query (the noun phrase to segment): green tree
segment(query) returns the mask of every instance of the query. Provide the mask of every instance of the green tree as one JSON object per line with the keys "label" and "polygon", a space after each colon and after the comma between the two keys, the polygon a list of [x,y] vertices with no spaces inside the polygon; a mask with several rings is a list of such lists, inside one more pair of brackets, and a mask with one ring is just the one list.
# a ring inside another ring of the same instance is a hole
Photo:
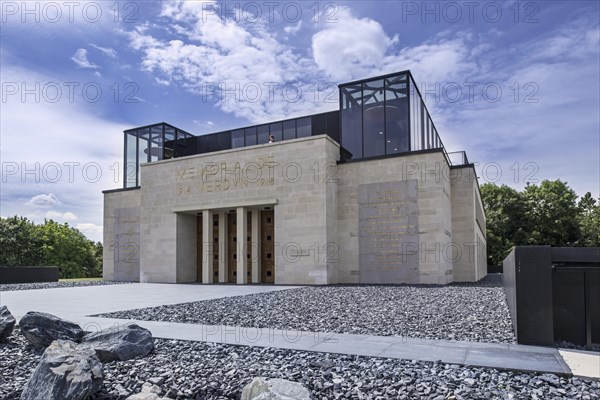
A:
{"label": "green tree", "polygon": [[579,219],[579,223],[581,231],[581,238],[579,244],[583,246],[592,247],[600,247],[600,197],[597,202],[592,196],[590,192],[587,192],[579,201],[578,205],[580,212]]}
{"label": "green tree", "polygon": [[33,266],[38,265],[42,259],[42,253],[39,241],[35,233],[36,229],[36,225],[31,221],[24,217],[15,216],[7,218],[0,218],[0,265],[11,266]]}
{"label": "green tree", "polygon": [[23,217],[14,216],[9,218],[0,218],[0,265],[15,266],[59,266],[60,278],[71,278],[98,277],[102,276],[102,244],[93,242],[88,239],[78,230],[66,224],[59,224],[51,220],[46,220],[44,224],[37,225]]}
{"label": "green tree", "polygon": [[593,198],[591,193],[587,192],[583,197],[581,197],[578,203],[579,210],[584,214],[589,214],[593,212],[596,207],[597,204],[596,199]]}
{"label": "green tree", "polygon": [[94,247],[94,254],[96,262],[96,264],[95,268],[91,277],[102,277],[103,271],[103,245],[101,242],[97,242],[93,245]]}
{"label": "green tree", "polygon": [[60,278],[70,278],[91,277],[96,275],[97,266],[96,253],[93,242],[88,239],[78,230],[71,227],[67,224],[59,224],[51,220],[47,220],[43,225],[39,225],[37,234],[42,244],[43,259],[41,264],[59,266]]}
{"label": "green tree", "polygon": [[580,210],[577,204],[577,195],[566,183],[559,180],[545,180],[539,185],[527,185],[522,194],[526,201],[529,214],[530,228],[528,244],[537,245],[566,246],[572,246],[577,244],[580,238],[579,215]]}
{"label": "green tree", "polygon": [[527,243],[528,233],[530,229],[527,208],[527,204],[523,195],[514,189],[505,185],[499,186],[492,183],[487,183],[481,186],[481,191],[482,201],[486,210],[487,240],[487,245],[488,263],[491,265],[499,265],[508,254],[511,248],[515,245],[522,245]]}

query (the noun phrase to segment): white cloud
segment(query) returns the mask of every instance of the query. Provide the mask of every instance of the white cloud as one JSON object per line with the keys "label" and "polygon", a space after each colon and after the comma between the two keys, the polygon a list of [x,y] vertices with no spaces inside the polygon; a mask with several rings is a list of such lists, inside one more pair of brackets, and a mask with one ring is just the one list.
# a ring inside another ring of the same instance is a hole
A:
{"label": "white cloud", "polygon": [[86,235],[90,240],[97,241],[103,241],[102,235],[103,227],[102,225],[98,225],[91,223],[79,223],[74,227]]}
{"label": "white cloud", "polygon": [[76,50],[75,54],[71,57],[71,59],[78,67],[82,68],[86,68],[95,69],[100,68],[99,66],[89,61],[87,57],[87,50],[81,48]]}
{"label": "white cloud", "polygon": [[[190,2],[163,2],[162,16],[171,19],[171,24],[184,38],[163,41],[152,36],[147,26],[137,27],[132,31],[124,32],[132,48],[143,51],[141,66],[144,70],[160,74],[154,78],[159,85],[177,84],[194,93],[213,96],[221,110],[254,121],[280,118],[307,107],[282,99],[284,85],[299,82],[304,75],[309,60],[296,54],[288,47],[282,44],[260,23],[245,26],[211,13],[202,13],[202,7]],[[318,105],[313,105],[307,112],[312,112]],[[234,92],[230,95],[224,95],[225,91]]]}
{"label": "white cloud", "polygon": [[334,79],[344,79],[348,77],[365,74],[368,76],[373,69],[378,69],[390,47],[399,41],[397,37],[390,38],[377,21],[369,18],[355,18],[348,8],[340,8],[338,15],[338,22],[334,24],[328,24],[326,28],[315,34],[312,39],[312,48],[314,59],[318,67]]}
{"label": "white cloud", "polygon": [[107,48],[96,45],[92,43],[89,43],[90,46],[100,51],[107,56],[111,58],[117,58],[117,53],[114,49],[110,48]]}
{"label": "white cloud", "polygon": [[170,84],[171,84],[169,80],[161,79],[157,77],[154,77],[155,81],[158,85],[165,86],[170,86]]}
{"label": "white cloud", "polygon": [[[76,215],[77,220],[102,225],[103,199],[102,190],[122,187],[122,176],[115,176],[121,169],[120,165],[123,155],[123,130],[130,127],[126,124],[111,122],[99,117],[94,106],[77,97],[71,103],[66,95],[55,103],[45,101],[35,102],[32,97],[24,103],[19,96],[10,96],[2,104],[2,116],[0,120],[1,142],[0,157],[4,163],[14,164],[17,168],[14,174],[6,177],[6,182],[2,182],[0,193],[3,214],[27,216],[38,223],[43,223],[47,210],[68,211]],[[46,75],[4,62],[0,72],[3,82],[23,82],[29,87],[34,87],[35,82],[57,81],[56,77]],[[102,138],[100,146],[97,138]],[[100,235],[93,240],[101,240]]]}
{"label": "white cloud", "polygon": [[73,213],[68,211],[63,213],[58,211],[50,210],[46,212],[46,218],[55,220],[56,221],[72,221],[77,219],[77,216]]}
{"label": "white cloud", "polygon": [[47,194],[41,194],[34,196],[28,201],[25,204],[29,206],[40,207],[50,207],[60,203],[57,196],[51,192]]}
{"label": "white cloud", "polygon": [[300,31],[302,26],[302,20],[299,20],[297,23],[290,26],[288,26],[284,27],[284,32],[290,35],[294,35]]}
{"label": "white cloud", "polygon": [[282,118],[337,109],[337,83],[412,68],[419,68],[419,78],[440,80],[455,76],[471,68],[466,37],[437,37],[419,46],[397,50],[398,37],[388,35],[376,20],[355,17],[348,8],[341,8],[336,16],[339,22],[328,25],[313,35],[311,58],[303,55],[296,49],[280,41],[276,32],[270,32],[265,25],[258,23],[246,25],[221,17],[216,13],[208,13],[195,3],[178,1],[163,3],[161,16],[170,19],[170,25],[178,34],[171,40],[159,38],[148,25],[139,26],[128,32],[123,32],[127,37],[131,47],[142,52],[141,68],[155,74],[154,79],[158,85],[177,85],[195,94],[212,97],[221,110],[256,123]]}

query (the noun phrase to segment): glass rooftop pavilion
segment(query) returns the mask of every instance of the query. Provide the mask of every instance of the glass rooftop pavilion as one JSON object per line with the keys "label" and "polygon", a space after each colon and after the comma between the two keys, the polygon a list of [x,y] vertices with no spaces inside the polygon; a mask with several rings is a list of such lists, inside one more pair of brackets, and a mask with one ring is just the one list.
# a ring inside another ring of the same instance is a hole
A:
{"label": "glass rooftop pavilion", "polygon": [[131,129],[124,131],[125,148],[124,155],[124,188],[140,187],[140,164],[155,161],[268,143],[270,134],[278,141],[326,134],[340,144],[340,162],[348,162],[401,155],[426,150],[441,149],[450,165],[464,165],[469,163],[464,151],[447,153],[411,73],[407,71],[351,82],[339,85],[339,111],[328,112],[197,136],[166,123],[161,123]]}

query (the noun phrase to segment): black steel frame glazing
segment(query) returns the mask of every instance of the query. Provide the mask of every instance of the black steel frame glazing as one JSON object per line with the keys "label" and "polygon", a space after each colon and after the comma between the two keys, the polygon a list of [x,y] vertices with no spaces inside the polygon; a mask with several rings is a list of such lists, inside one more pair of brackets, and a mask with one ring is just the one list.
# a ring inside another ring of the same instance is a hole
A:
{"label": "black steel frame glazing", "polygon": [[141,163],[269,143],[271,134],[276,141],[326,134],[340,144],[340,162],[400,155],[421,150],[441,149],[450,165],[464,165],[469,163],[465,152],[447,153],[433,121],[410,71],[405,71],[365,79],[339,85],[339,110],[250,126],[198,136],[191,134],[164,122],[124,131],[124,188],[140,186],[139,167]]}
{"label": "black steel frame glazing", "polygon": [[[140,164],[155,161],[177,157],[179,153],[184,152],[186,145],[186,139],[194,136],[190,133],[163,122],[131,129],[124,131],[124,163],[123,167],[124,179],[123,184],[124,188],[136,187],[140,186],[140,178],[139,168]],[[143,142],[142,146],[139,142]]]}

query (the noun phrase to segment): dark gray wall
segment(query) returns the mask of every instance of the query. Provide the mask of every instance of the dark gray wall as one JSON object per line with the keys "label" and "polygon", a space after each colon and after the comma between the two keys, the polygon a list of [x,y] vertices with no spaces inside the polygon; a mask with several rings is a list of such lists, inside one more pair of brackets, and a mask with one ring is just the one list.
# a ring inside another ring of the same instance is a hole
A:
{"label": "dark gray wall", "polygon": [[10,267],[0,266],[0,284],[17,283],[49,282],[57,282],[59,279],[59,268],[54,266],[48,266],[40,267],[28,266]]}
{"label": "dark gray wall", "polygon": [[513,248],[503,263],[505,292],[514,330],[519,344],[552,346],[556,343],[564,340],[572,343],[590,346],[597,342],[600,332],[600,307],[596,303],[600,297],[597,293],[600,280],[600,248],[552,248],[548,246],[520,246]]}

